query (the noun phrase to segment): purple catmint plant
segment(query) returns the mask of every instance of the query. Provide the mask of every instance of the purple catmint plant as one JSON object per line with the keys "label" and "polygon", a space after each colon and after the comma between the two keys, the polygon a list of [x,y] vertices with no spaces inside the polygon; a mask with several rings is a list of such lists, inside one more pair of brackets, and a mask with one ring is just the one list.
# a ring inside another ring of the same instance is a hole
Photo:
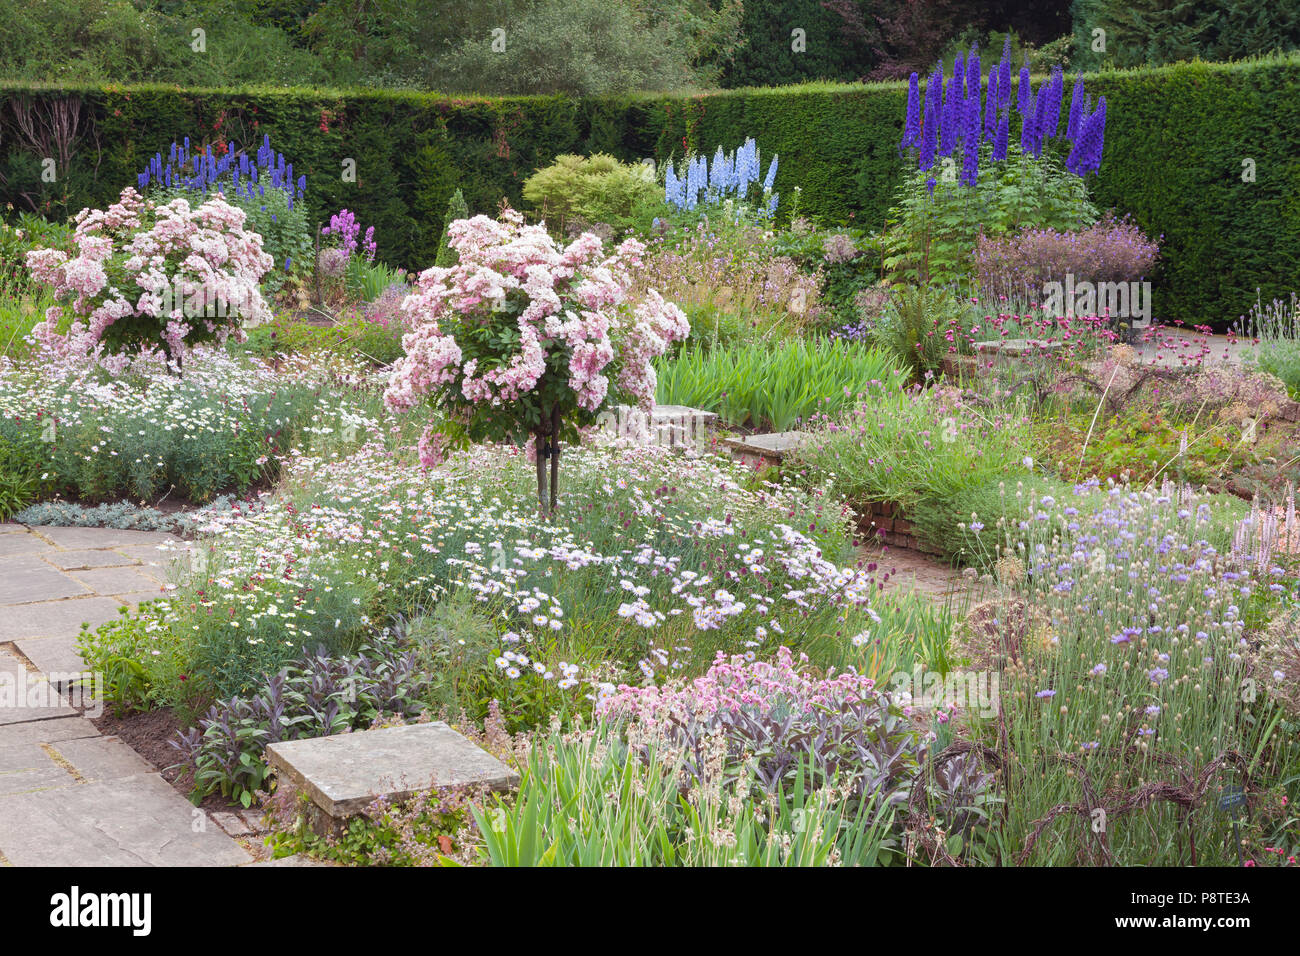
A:
{"label": "purple catmint plant", "polygon": [[976,243],[974,261],[981,289],[991,295],[1019,296],[1029,291],[1038,292],[1046,281],[1062,281],[1066,275],[1073,275],[1076,282],[1130,282],[1148,277],[1154,269],[1159,253],[1158,242],[1147,237],[1132,219],[1107,216],[1086,229],[1074,231],[1029,228],[1001,238],[980,237]]}

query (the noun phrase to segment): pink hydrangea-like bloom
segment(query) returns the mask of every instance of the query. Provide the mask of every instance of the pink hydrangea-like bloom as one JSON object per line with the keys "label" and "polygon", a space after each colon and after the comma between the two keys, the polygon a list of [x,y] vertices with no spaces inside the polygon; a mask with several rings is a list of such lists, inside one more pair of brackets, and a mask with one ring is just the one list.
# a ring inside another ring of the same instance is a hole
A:
{"label": "pink hydrangea-like bloom", "polygon": [[156,342],[167,346],[171,355],[178,355],[196,326],[222,340],[239,321],[260,322],[271,316],[260,290],[260,278],[273,267],[272,258],[263,251],[261,236],[245,230],[246,213],[215,196],[194,209],[182,198],[158,207],[128,187],[106,211],[84,209],[75,217],[74,256],[50,248],[29,251],[26,262],[33,278],[53,287],[55,295],[71,308],[74,318],[73,328],[61,337],[54,328],[63,315],[62,309],[47,311],[46,321],[33,330],[33,338],[49,356],[63,361],[78,353],[84,360],[103,355],[101,341],[114,324],[126,318],[148,317],[156,327]]}
{"label": "pink hydrangea-like bloom", "polygon": [[[608,399],[615,384],[643,407],[653,403],[655,378],[650,362],[690,331],[684,313],[653,290],[634,296],[634,270],[640,265],[645,248],[638,240],[626,240],[608,257],[599,237],[587,232],[561,248],[542,226],[526,225],[518,212],[508,209],[496,220],[481,215],[448,225],[449,244],[458,254],[458,264],[449,268],[431,267],[418,277],[414,291],[402,302],[403,321],[411,331],[403,339],[406,356],[397,364],[385,398],[393,408],[408,409],[422,398],[440,392],[446,401],[497,405],[515,401],[537,388],[558,356],[567,368],[566,381],[580,409],[594,414]],[[505,354],[482,355],[480,329],[511,323],[517,345]]]}

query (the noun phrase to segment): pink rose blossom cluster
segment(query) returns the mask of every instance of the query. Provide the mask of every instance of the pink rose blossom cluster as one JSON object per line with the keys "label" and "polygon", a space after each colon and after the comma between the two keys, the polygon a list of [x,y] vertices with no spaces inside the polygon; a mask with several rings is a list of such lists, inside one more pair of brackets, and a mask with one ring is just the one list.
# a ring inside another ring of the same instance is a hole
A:
{"label": "pink rose blossom cluster", "polygon": [[[422,398],[443,389],[454,400],[495,406],[515,401],[537,388],[558,354],[579,409],[595,413],[606,400],[612,383],[640,405],[650,406],[656,389],[652,359],[690,331],[684,313],[653,291],[633,296],[634,271],[641,265],[644,245],[628,238],[606,257],[600,238],[588,232],[561,248],[541,226],[525,225],[521,214],[507,208],[497,221],[484,216],[452,222],[448,228],[449,244],[458,254],[459,262],[450,268],[434,267],[423,272],[401,306],[409,330],[403,340],[406,356],[397,366],[385,399],[398,410],[412,407]],[[499,323],[513,325],[518,345],[494,354],[484,354],[475,333]]]}
{"label": "pink rose blossom cluster", "polygon": [[[260,279],[274,265],[258,234],[245,229],[245,212],[215,196],[194,209],[183,198],[158,206],[144,199],[130,187],[106,210],[83,209],[76,217],[75,256],[50,248],[28,252],[27,265],[34,279],[50,285],[76,316],[67,334],[57,332],[64,305],[48,309],[45,322],[33,329],[33,337],[52,357],[97,356],[107,344],[116,352],[131,344],[147,349],[163,344],[174,358],[188,342],[224,340],[242,319],[254,323],[270,318],[270,311],[260,292]],[[139,323],[130,323],[133,340],[117,334],[121,320],[145,317],[151,333],[140,338]]]}
{"label": "pink rose blossom cluster", "polygon": [[[750,712],[767,713],[779,707],[795,713],[808,713],[819,707],[836,709],[841,704],[874,699],[875,682],[870,678],[847,671],[827,678],[818,678],[797,666],[791,649],[781,646],[775,662],[749,661],[741,654],[728,658],[719,650],[713,664],[705,674],[687,684],[672,683],[662,686],[633,687],[621,684],[615,693],[605,698],[598,707],[599,712],[607,716],[634,718],[647,728],[666,722],[711,718],[719,713]],[[799,664],[806,663],[807,657],[801,654]]]}

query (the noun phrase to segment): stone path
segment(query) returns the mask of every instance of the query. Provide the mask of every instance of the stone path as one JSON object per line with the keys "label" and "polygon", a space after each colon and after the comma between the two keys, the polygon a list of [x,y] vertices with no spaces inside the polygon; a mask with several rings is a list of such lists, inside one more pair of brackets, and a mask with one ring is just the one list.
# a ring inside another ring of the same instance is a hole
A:
{"label": "stone path", "polygon": [[865,563],[878,564],[876,575],[879,580],[886,572],[891,575],[884,583],[884,592],[915,593],[939,605],[952,604],[959,608],[976,588],[975,583],[963,577],[961,570],[953,568],[944,560],[909,548],[887,547],[875,544],[865,544],[858,547],[858,558]]}
{"label": "stone path", "polygon": [[82,622],[98,625],[116,617],[122,607],[160,596],[172,558],[158,547],[164,543],[183,544],[173,536],[149,532],[0,524],[0,866],[149,866],[240,865],[252,860],[250,853],[167,784],[156,770],[117,737],[104,736],[71,705],[78,692],[68,685],[84,667],[74,644]]}

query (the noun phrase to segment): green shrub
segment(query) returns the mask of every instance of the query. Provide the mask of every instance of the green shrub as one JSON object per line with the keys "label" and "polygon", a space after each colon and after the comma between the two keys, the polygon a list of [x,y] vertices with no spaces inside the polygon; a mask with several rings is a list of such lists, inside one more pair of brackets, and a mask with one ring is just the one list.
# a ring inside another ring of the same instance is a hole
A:
{"label": "green shrub", "polygon": [[461,189],[457,188],[448,203],[447,212],[434,264],[439,267],[448,268],[458,263],[458,253],[449,245],[449,238],[447,230],[451,223],[457,220],[469,218],[469,209]]}
{"label": "green shrub", "polygon": [[624,164],[608,154],[598,153],[587,157],[569,154],[558,156],[555,163],[538,171],[526,181],[523,187],[523,197],[533,205],[538,215],[562,233],[572,221],[583,227],[605,222],[619,232],[634,224],[634,213],[647,199],[662,195],[649,166]]}

